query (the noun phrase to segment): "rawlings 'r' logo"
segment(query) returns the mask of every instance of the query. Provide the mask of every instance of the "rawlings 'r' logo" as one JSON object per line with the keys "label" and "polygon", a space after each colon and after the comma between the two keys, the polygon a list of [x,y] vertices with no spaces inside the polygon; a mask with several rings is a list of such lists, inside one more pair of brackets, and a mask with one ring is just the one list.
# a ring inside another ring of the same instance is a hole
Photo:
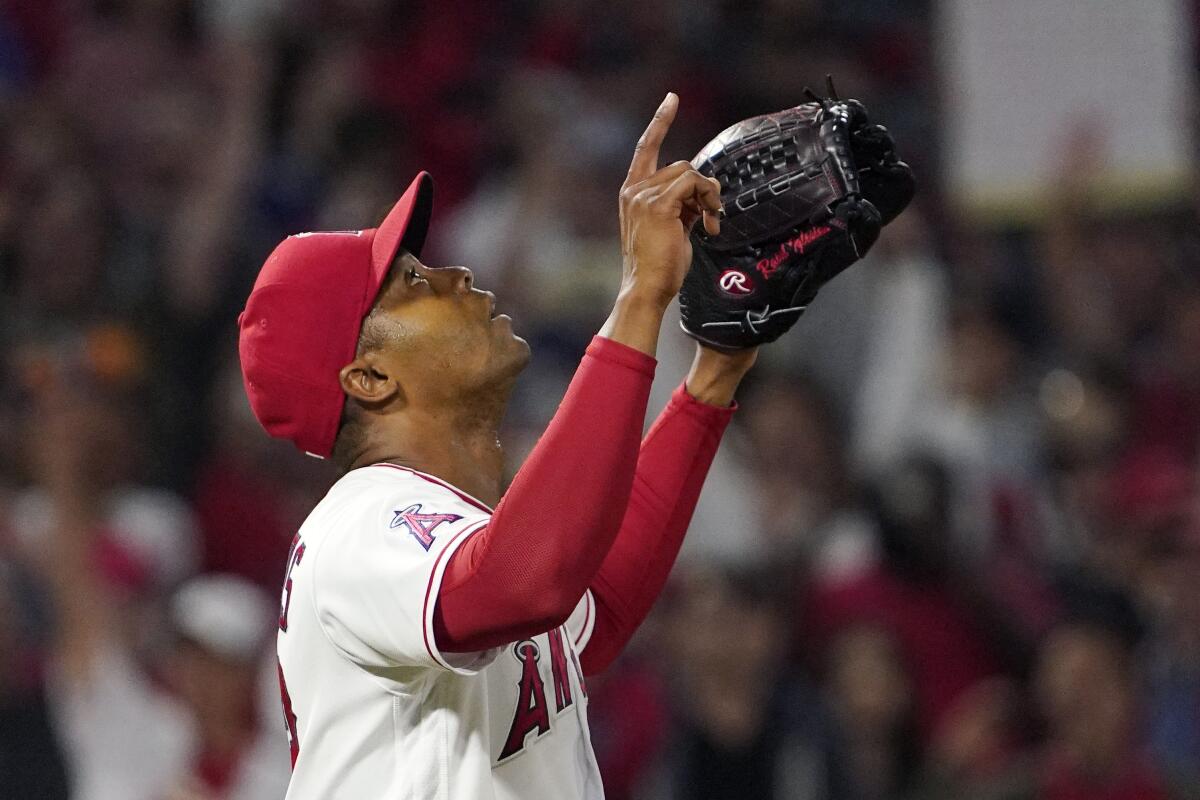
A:
{"label": "rawlings 'r' logo", "polygon": [[451,514],[431,514],[421,513],[421,504],[414,504],[404,509],[394,511],[394,516],[389,527],[393,529],[402,527],[407,528],[409,532],[427,552],[434,541],[434,530],[443,523],[454,522],[463,518],[459,515]]}
{"label": "rawlings 'r' logo", "polygon": [[750,277],[745,273],[736,269],[727,269],[718,277],[718,285],[725,292],[732,295],[748,295],[753,291],[753,287]]}

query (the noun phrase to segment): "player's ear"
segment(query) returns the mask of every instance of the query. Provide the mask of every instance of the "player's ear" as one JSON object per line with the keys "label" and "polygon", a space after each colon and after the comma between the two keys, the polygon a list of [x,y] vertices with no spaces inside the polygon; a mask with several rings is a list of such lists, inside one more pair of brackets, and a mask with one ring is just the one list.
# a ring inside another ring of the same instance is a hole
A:
{"label": "player's ear", "polygon": [[373,353],[369,352],[359,356],[342,368],[339,374],[340,385],[347,395],[367,407],[378,408],[397,400],[403,400],[402,388],[385,363]]}

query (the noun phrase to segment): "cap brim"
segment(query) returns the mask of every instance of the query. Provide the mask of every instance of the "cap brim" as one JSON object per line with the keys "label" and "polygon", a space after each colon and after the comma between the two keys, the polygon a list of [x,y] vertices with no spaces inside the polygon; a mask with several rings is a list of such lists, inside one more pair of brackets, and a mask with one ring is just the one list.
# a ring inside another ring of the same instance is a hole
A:
{"label": "cap brim", "polygon": [[372,244],[372,262],[376,276],[384,276],[396,255],[398,249],[402,246],[414,255],[419,256],[425,241],[432,211],[433,185],[431,176],[422,170],[416,177],[376,230]]}

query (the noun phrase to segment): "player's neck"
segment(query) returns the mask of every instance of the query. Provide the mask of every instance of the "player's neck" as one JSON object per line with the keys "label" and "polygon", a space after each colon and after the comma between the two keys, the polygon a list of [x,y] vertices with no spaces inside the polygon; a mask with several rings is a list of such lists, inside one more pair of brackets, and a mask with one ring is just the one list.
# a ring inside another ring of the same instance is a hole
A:
{"label": "player's neck", "polygon": [[375,463],[386,462],[408,467],[437,477],[491,506],[495,506],[500,498],[504,467],[504,455],[498,434],[498,420],[465,414],[409,414],[389,421],[388,430],[380,432],[354,461],[350,469]]}

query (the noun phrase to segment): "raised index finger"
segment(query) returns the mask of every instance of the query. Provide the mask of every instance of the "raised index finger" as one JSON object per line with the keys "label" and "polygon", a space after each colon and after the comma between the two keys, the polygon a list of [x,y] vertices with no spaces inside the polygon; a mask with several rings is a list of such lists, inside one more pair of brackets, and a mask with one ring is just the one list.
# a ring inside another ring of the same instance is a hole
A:
{"label": "raised index finger", "polygon": [[678,105],[678,96],[670,91],[660,105],[635,147],[634,155],[625,182],[626,186],[642,181],[654,173],[657,168],[661,144],[674,118]]}

